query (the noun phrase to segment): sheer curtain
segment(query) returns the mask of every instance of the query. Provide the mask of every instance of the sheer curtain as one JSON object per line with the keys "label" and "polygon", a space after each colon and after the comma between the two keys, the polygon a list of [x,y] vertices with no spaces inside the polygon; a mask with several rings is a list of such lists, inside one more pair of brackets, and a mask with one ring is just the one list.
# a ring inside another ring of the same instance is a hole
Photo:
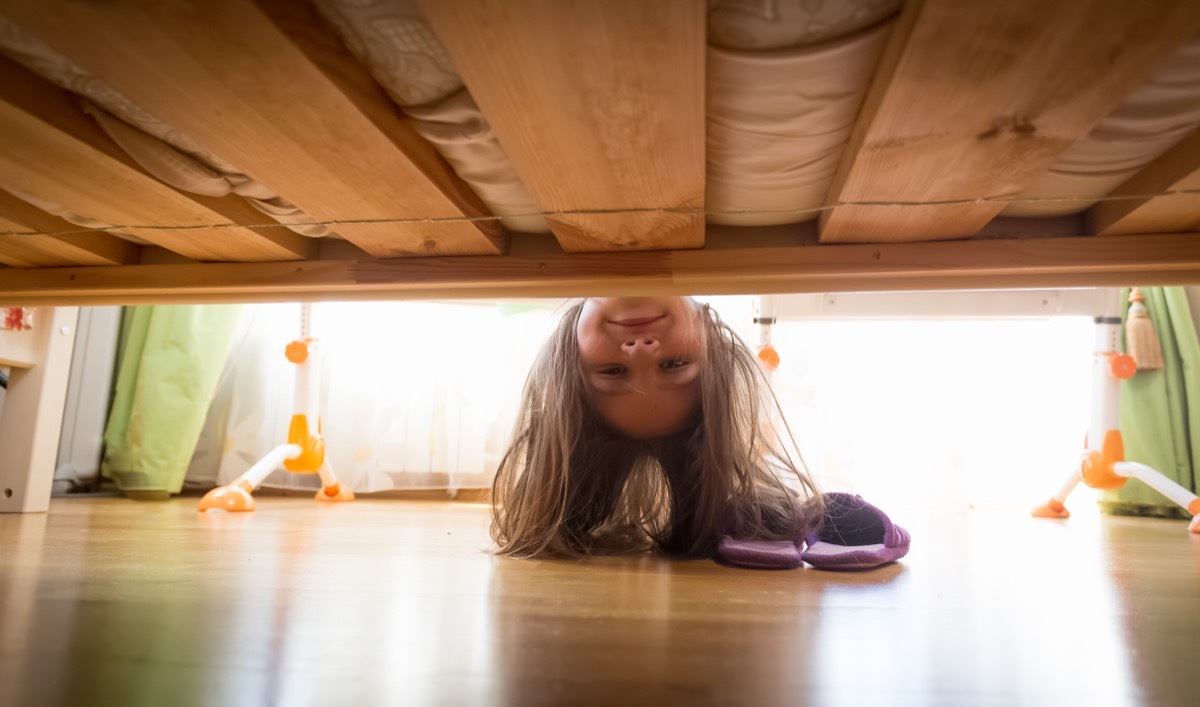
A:
{"label": "sheer curtain", "polygon": [[[395,302],[316,303],[311,333],[320,340],[322,359],[321,413],[328,457],[337,476],[357,492],[488,486],[508,438],[524,378],[538,348],[558,318],[559,303],[530,304]],[[295,368],[283,357],[286,343],[299,336],[300,308],[299,304],[269,304],[246,307],[240,336],[234,345],[187,479],[189,485],[206,486],[229,483],[273,447],[285,442],[292,408]],[[317,488],[318,477],[277,470],[263,485],[290,488]]]}
{"label": "sheer curtain", "polygon": [[[888,507],[907,505],[960,509],[969,506],[1029,510],[1059,486],[1078,458],[1089,415],[1093,323],[1086,317],[883,320],[780,320],[772,335],[783,361],[773,376],[774,389],[801,450],[823,489],[853,491]],[[313,331],[324,351],[322,410],[329,455],[337,475],[357,492],[488,486],[508,438],[524,380],[537,349],[561,316],[563,302],[514,303],[322,303],[315,306]],[[299,334],[299,305],[260,305],[246,308],[240,337],[236,340],[188,476],[189,484],[204,486],[232,481],[268,450],[284,441],[292,408],[294,369],[283,356],[284,345]],[[757,343],[753,297],[704,297],[752,346]],[[275,471],[266,486],[315,489],[317,477]],[[1072,498],[1084,499],[1090,490],[1080,488]]]}
{"label": "sheer curtain", "polygon": [[[788,320],[776,325],[775,340],[783,361],[774,375],[774,387],[805,457],[823,490],[853,491],[888,508],[908,505],[930,510],[957,510],[969,507],[1030,510],[1061,485],[1081,452],[1090,412],[1090,380],[1094,325],[1088,317],[1050,317],[1038,319]],[[1096,495],[1083,487],[1073,495],[1074,502]]]}

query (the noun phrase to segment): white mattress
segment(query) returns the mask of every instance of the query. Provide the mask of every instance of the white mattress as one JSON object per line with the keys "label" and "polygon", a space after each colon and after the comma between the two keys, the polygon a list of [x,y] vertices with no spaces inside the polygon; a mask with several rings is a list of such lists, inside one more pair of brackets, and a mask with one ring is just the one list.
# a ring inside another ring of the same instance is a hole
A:
{"label": "white mattress", "polygon": [[413,121],[414,128],[429,141],[510,231],[549,233],[549,227],[515,171],[500,144],[417,7],[415,0],[315,0],[314,5],[339,35],[345,45]]}
{"label": "white mattress", "polygon": [[842,154],[887,35],[887,24],[875,26],[843,39],[790,49],[752,52],[709,47],[707,81],[707,176],[706,205],[711,223],[741,225],[773,225],[816,219]]}
{"label": "white mattress", "polygon": [[892,17],[899,9],[902,0],[708,0],[708,42],[715,47],[736,50],[770,50],[809,46],[849,36]]}
{"label": "white mattress", "polygon": [[1002,214],[1012,216],[1056,216],[1083,212],[1200,126],[1200,36],[1181,47],[1156,71],[1130,94],[1083,139],[1064,151],[1053,167],[1033,182],[1017,198],[1031,201],[1009,205]]}

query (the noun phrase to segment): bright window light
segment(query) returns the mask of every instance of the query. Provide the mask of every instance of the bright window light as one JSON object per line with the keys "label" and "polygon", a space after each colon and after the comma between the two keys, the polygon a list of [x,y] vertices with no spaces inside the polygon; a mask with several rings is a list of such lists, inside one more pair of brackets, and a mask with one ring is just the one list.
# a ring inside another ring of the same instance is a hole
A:
{"label": "bright window light", "polygon": [[1094,323],[1086,317],[1050,317],[1038,319],[870,320],[783,321],[777,324],[773,340],[783,359],[774,377],[776,392],[808,462],[823,488],[858,492],[889,506],[907,504],[941,507],[1033,508],[1061,485],[1081,452],[1090,412],[1090,381]]}

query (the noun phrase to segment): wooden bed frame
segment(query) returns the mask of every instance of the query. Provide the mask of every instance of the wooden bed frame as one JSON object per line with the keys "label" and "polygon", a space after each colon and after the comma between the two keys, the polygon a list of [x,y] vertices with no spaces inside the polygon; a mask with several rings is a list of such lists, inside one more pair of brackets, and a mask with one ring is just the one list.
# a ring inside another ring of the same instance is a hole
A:
{"label": "wooden bed frame", "polygon": [[[0,305],[16,306],[387,298],[494,298],[615,294],[708,294],[969,289],[1200,283],[1200,132],[1190,135],[1083,214],[1051,219],[997,218],[1005,205],[1116,106],[1159,62],[1200,31],[1200,4],[1192,0],[996,0],[908,0],[896,20],[820,213],[795,213],[795,224],[757,229],[705,225],[705,0],[421,0],[422,10],[553,231],[553,236],[508,233],[304,3],[296,0],[152,1],[0,0],[0,15],[293,203],[341,238],[310,239],[283,228],[234,196],[211,198],[185,194],[149,176],[83,114],[71,94],[0,56],[0,263]],[[84,229],[11,196],[12,191],[41,196],[115,227]]]}
{"label": "wooden bed frame", "polygon": [[139,247],[104,231],[88,231],[0,193],[0,251],[10,267],[0,269],[0,304],[18,305],[335,298],[564,296],[605,292],[765,292],[1194,283],[1200,256],[1200,134],[1192,135],[1081,216],[1053,220],[994,218],[1007,202],[1118,103],[1157,63],[1200,29],[1200,5],[1190,0],[1126,3],[1103,0],[909,1],[895,23],[819,221],[772,229],[705,228],[705,0],[427,0],[423,10],[554,231],[554,238],[507,233],[303,3],[287,0],[188,2],[2,0],[1,15],[293,202],[345,239],[316,241],[288,232],[233,196],[215,199],[184,195],[149,176],[120,151],[65,92],[8,60],[0,62],[0,186],[45,194],[153,244]]}

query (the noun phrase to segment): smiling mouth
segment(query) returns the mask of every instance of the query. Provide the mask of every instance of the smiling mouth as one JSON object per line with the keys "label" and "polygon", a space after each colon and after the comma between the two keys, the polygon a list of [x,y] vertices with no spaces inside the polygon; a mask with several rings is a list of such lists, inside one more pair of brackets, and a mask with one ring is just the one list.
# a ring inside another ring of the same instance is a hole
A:
{"label": "smiling mouth", "polygon": [[647,325],[655,322],[663,318],[660,314],[659,316],[634,318],[619,320],[611,320],[611,323],[625,327],[638,327]]}

